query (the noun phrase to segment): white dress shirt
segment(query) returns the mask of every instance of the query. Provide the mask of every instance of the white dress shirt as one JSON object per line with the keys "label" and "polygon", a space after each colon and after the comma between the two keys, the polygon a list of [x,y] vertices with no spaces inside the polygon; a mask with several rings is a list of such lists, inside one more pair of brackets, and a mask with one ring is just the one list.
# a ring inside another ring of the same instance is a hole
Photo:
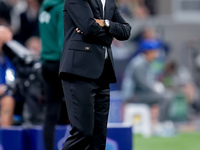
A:
{"label": "white dress shirt", "polygon": [[101,0],[103,8],[103,15],[104,17],[104,12],[105,4],[106,0]]}

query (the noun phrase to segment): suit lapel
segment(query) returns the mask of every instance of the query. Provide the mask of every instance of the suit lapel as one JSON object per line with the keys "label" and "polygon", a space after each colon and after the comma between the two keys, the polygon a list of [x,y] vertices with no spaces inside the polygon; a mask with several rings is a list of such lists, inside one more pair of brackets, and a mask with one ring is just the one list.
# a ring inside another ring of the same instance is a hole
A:
{"label": "suit lapel", "polygon": [[101,0],[96,0],[99,6],[100,10],[101,17],[103,18],[103,9]]}

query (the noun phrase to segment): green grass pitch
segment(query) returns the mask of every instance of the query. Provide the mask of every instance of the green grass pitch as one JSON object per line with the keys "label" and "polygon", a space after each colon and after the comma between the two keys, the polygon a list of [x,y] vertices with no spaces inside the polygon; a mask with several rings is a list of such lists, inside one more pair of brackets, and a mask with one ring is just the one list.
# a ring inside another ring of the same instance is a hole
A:
{"label": "green grass pitch", "polygon": [[145,138],[140,135],[135,135],[133,138],[133,149],[136,150],[200,150],[200,132],[196,132],[198,133],[180,133],[175,135],[175,136],[167,138],[155,137]]}

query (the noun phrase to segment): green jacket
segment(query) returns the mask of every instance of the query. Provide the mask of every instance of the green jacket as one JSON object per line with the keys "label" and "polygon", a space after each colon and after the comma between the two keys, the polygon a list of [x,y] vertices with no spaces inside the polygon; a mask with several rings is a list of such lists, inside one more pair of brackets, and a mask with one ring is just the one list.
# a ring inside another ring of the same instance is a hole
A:
{"label": "green jacket", "polygon": [[42,41],[42,45],[41,56],[42,61],[59,61],[60,59],[63,45],[64,37],[64,31],[63,14],[63,10],[64,0],[44,0],[40,11],[39,20],[40,36]]}

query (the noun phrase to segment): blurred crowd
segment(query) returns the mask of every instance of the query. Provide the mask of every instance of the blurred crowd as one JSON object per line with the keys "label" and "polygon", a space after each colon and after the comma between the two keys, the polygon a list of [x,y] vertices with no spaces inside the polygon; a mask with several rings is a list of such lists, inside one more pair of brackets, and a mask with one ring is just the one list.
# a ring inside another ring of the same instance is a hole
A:
{"label": "blurred crowd", "polygon": [[[194,122],[199,119],[200,104],[199,89],[199,85],[189,68],[183,64],[178,63],[178,61],[174,59],[168,59],[169,55],[172,51],[171,45],[159,37],[154,27],[144,27],[140,33],[134,37],[133,37],[132,41],[135,45],[134,52],[130,56],[122,76],[122,81],[121,88],[123,100],[128,104],[132,103],[137,104],[143,104],[148,105],[151,111],[152,121],[152,132],[156,135],[163,136],[175,133],[175,124],[182,122]],[[198,129],[198,125],[193,125],[194,129]],[[170,123],[170,129],[166,130],[166,125],[168,128]],[[187,57],[192,57],[188,55]]]}
{"label": "blurred crowd", "polygon": [[[1,113],[0,120],[0,126],[21,125],[23,124],[28,125],[38,125],[43,123],[44,117],[44,91],[41,72],[41,62],[40,58],[41,48],[41,40],[39,30],[39,25],[38,18],[42,1],[43,0],[0,0],[0,44],[0,54],[1,58],[0,69],[1,73],[0,82],[0,100],[1,104],[0,107]],[[66,124],[66,120],[63,121],[62,118],[57,122],[61,124]],[[13,83],[10,84],[10,78],[12,79]],[[11,38],[6,38],[8,34]]]}
{"label": "blurred crowd", "polygon": [[[44,94],[41,76],[41,62],[40,58],[41,42],[38,24],[38,17],[42,0],[0,0],[0,76],[0,105],[1,109],[0,124],[2,126],[29,124],[37,125],[42,123],[44,106]],[[120,68],[116,69],[119,83],[121,83],[120,91],[122,90],[124,103],[146,103],[152,110],[152,116],[154,116],[154,123],[163,122],[170,120],[175,121],[180,121],[187,120],[191,114],[198,114],[200,111],[199,97],[198,93],[199,89],[187,67],[178,65],[175,60],[166,61],[171,50],[169,44],[157,35],[155,29],[151,27],[144,27],[138,34],[131,37],[128,43],[134,43],[134,46],[130,48],[135,50],[132,54],[128,53],[128,62],[125,70],[121,71]],[[144,19],[157,14],[156,5],[156,0],[116,0],[122,14],[125,18],[134,19]],[[7,42],[13,38],[18,44],[26,48],[29,54],[28,57],[21,57],[19,53],[9,48],[9,44],[2,46]],[[125,54],[125,46],[114,39],[113,46],[113,51],[115,59],[122,58]],[[61,118],[59,123],[64,123]],[[7,115],[7,120],[3,117]]]}
{"label": "blurred crowd", "polygon": [[146,0],[117,0],[118,5],[123,16],[124,14],[124,16],[129,18],[140,19],[144,19],[150,16],[156,15],[156,5],[155,0],[150,0],[152,1]]}

